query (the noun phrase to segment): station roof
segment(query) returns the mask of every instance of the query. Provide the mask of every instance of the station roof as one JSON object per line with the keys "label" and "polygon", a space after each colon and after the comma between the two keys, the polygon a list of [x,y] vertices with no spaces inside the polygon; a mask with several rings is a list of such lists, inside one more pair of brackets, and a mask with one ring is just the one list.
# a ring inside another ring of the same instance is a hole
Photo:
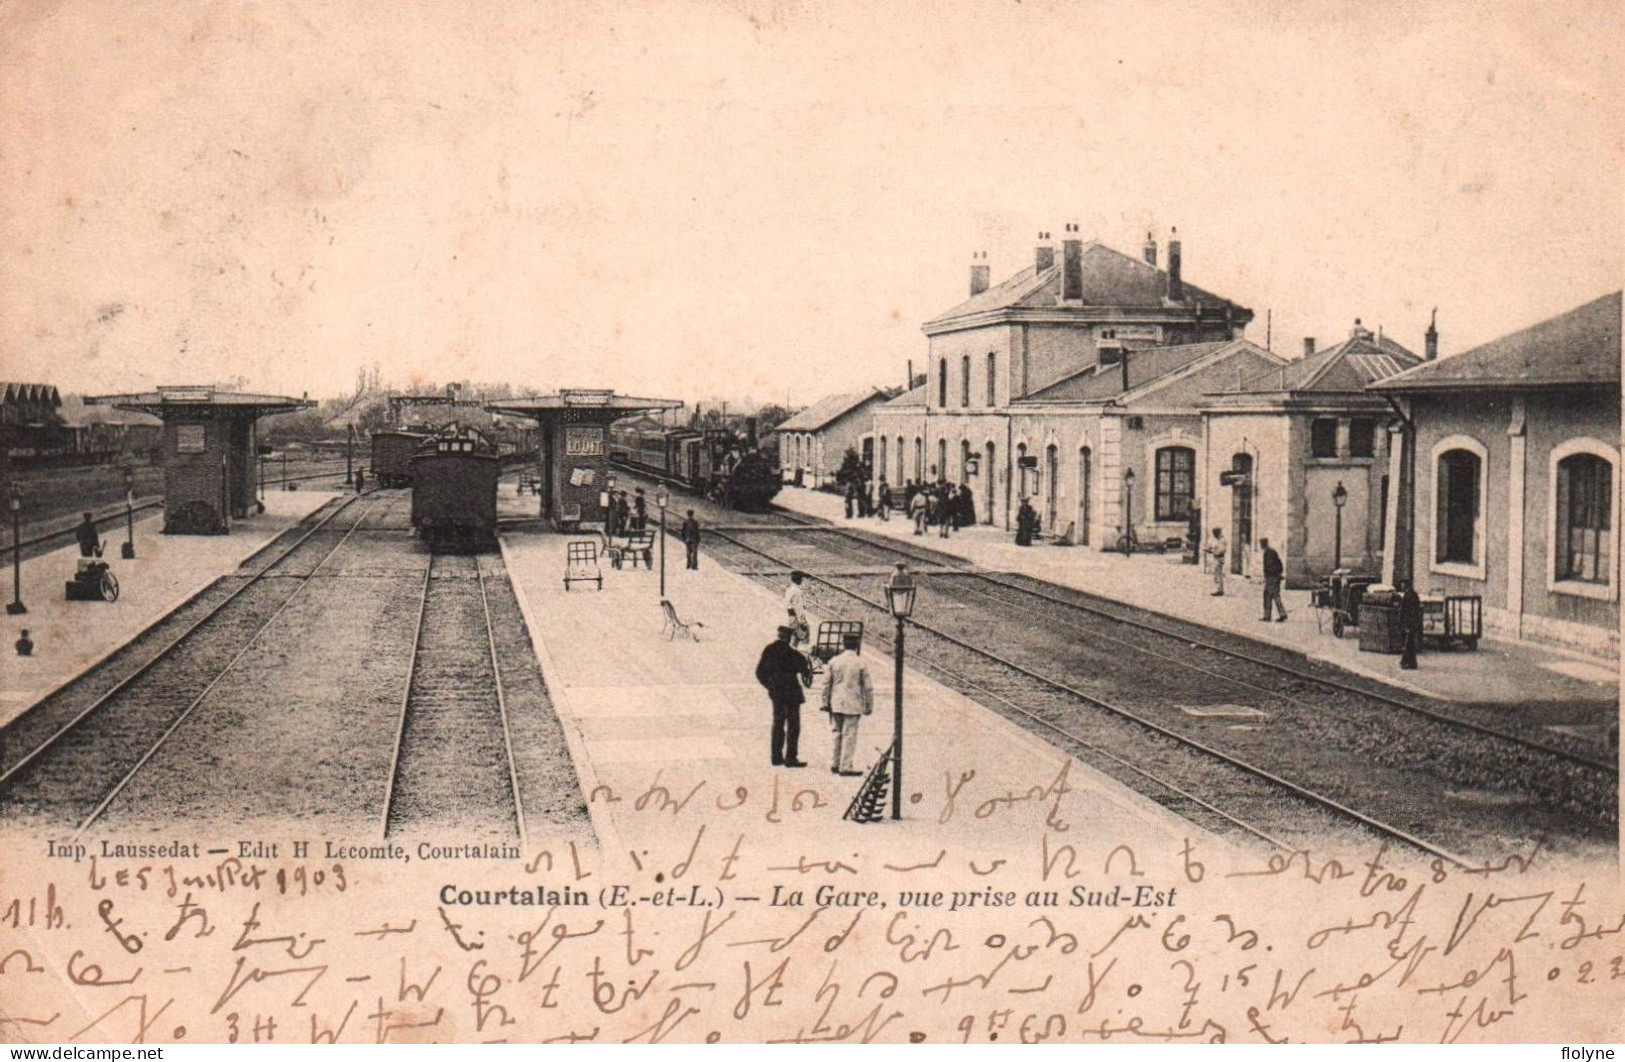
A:
{"label": "station roof", "polygon": [[54,407],[62,404],[58,390],[54,385],[34,383],[0,381],[0,401],[7,405],[36,404],[45,404]]}
{"label": "station roof", "polygon": [[778,425],[774,430],[778,432],[815,432],[846,415],[872,399],[886,397],[884,392],[876,390],[868,392],[855,392],[827,396]]}
{"label": "station roof", "polygon": [[493,413],[533,417],[539,420],[554,412],[570,414],[578,413],[587,414],[607,413],[612,421],[636,413],[682,408],[682,401],[619,395],[607,390],[565,389],[555,394],[487,403],[484,408]]}
{"label": "station roof", "polygon": [[83,396],[69,395],[63,397],[60,412],[65,425],[75,428],[101,424],[120,426],[156,426],[162,422],[149,414],[110,407],[89,406]]}
{"label": "station roof", "polygon": [[1421,359],[1401,346],[1385,339],[1380,346],[1373,339],[1354,337],[1334,346],[1244,379],[1237,385],[1216,389],[1215,394],[1363,393],[1370,385],[1395,376],[1422,363]]}
{"label": "station roof", "polygon": [[1169,279],[1165,270],[1092,240],[1082,247],[1080,262],[1082,285],[1082,303],[1061,304],[1063,253],[1057,248],[1055,264],[1040,272],[1035,264],[925,322],[922,328],[928,334],[950,330],[956,322],[980,322],[985,315],[1038,310],[1094,315],[1103,310],[1134,311],[1158,315],[1170,310],[1182,314],[1199,304],[1217,320],[1227,309],[1244,324],[1253,314],[1248,309],[1185,281],[1181,301],[1167,299]]}
{"label": "station roof", "polygon": [[314,407],[316,403],[306,398],[222,391],[207,385],[192,386],[162,386],[153,392],[133,393],[84,397],[86,406],[104,405],[165,418],[205,409],[218,414],[252,417],[296,411]]}
{"label": "station roof", "polygon": [[1403,393],[1486,388],[1531,389],[1612,385],[1617,395],[1621,377],[1621,292],[1611,293],[1567,312],[1456,355],[1425,363],[1372,385],[1373,390]]}

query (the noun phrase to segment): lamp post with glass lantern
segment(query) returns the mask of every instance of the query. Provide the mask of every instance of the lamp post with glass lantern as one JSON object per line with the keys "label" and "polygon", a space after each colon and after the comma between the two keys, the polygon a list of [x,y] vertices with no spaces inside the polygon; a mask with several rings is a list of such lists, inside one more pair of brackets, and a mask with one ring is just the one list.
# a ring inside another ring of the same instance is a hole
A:
{"label": "lamp post with glass lantern", "polygon": [[911,614],[916,596],[916,586],[904,563],[898,562],[886,585],[886,594],[889,608],[895,621],[894,649],[894,735],[892,773],[892,802],[891,819],[901,820],[903,776],[904,689],[905,622]]}
{"label": "lamp post with glass lantern", "polygon": [[121,555],[123,559],[130,560],[136,557],[133,541],[133,494],[135,479],[135,475],[133,467],[127,465],[124,469],[124,482],[126,489],[126,505],[127,539],[121,548]]}
{"label": "lamp post with glass lantern", "polygon": [[666,535],[666,509],[670,500],[668,491],[663,487],[656,490],[654,501],[659,510],[660,530],[660,574],[659,579],[660,595],[663,600],[666,596],[665,579]]}
{"label": "lamp post with glass lantern", "polygon": [[1335,512],[1334,555],[1334,570],[1341,569],[1342,525],[1342,514],[1348,498],[1348,493],[1342,482],[1338,481],[1332,495]]}
{"label": "lamp post with glass lantern", "polygon": [[9,500],[9,506],[12,518],[13,544],[14,600],[6,606],[8,614],[15,615],[24,614],[28,611],[20,596],[20,524],[21,492],[17,484],[12,482]]}

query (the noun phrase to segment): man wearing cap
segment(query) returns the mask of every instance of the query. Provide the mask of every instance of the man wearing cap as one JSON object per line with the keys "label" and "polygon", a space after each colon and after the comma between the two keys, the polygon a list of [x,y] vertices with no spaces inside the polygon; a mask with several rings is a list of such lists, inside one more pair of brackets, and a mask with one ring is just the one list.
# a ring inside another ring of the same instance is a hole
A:
{"label": "man wearing cap", "polygon": [[101,552],[101,547],[98,533],[94,523],[93,512],[83,512],[83,521],[76,530],[76,537],[81,556],[85,558],[100,556]]}
{"label": "man wearing cap", "polygon": [[768,691],[773,715],[771,734],[771,761],[774,766],[802,767],[806,764],[798,756],[801,706],[804,702],[803,688],[810,687],[812,680],[811,668],[807,658],[793,647],[790,641],[796,630],[787,624],[777,627],[777,639],[763,649],[756,671],[757,681]]}
{"label": "man wearing cap", "polygon": [[854,633],[843,637],[843,650],[830,660],[822,696],[822,709],[830,714],[834,737],[834,748],[831,767],[832,772],[844,776],[860,775],[852,766],[861,718],[873,711],[873,685],[869,671],[859,655],[860,637]]}

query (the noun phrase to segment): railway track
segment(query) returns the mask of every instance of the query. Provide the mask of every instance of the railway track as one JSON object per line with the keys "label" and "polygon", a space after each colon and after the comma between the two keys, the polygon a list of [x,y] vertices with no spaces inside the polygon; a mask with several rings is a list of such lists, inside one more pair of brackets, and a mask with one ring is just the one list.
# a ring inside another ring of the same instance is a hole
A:
{"label": "railway track", "polygon": [[[1224,683],[1272,698],[1302,694],[1304,683],[1326,693],[1376,703],[1552,759],[1617,777],[1618,764],[1528,735],[1512,733],[1367,686],[1312,673],[1276,660],[1271,660],[1204,636],[1193,623],[1179,630],[1135,616],[1134,609],[1075,590],[1061,588],[1029,576],[975,570],[958,557],[800,518],[798,514],[785,516],[808,530],[842,538],[868,551],[885,553],[887,563],[899,558],[950,569],[954,580],[997,589],[992,593],[981,591],[982,596],[1005,601],[1014,596],[1054,613],[1089,616],[1106,622],[1089,627],[1087,636],[1107,640],[1158,665],[1184,668]],[[1258,674],[1247,677],[1215,671],[1217,662],[1233,662],[1257,672],[1278,676],[1292,685],[1269,684]],[[1116,636],[1106,625],[1125,627],[1152,636],[1153,645]]]}
{"label": "railway track", "polygon": [[[243,658],[275,618],[280,615],[365,520],[377,501],[354,513],[350,512],[363,495],[347,498],[295,537],[285,548],[245,576],[223,578],[182,608],[182,625],[164,624],[157,651],[125,654],[112,682],[75,683],[42,702],[8,728],[8,736],[25,739],[28,750],[0,776],[0,818],[38,817],[58,826],[64,819],[74,824],[76,837],[92,825],[169,738]],[[334,527],[346,513],[349,522]]]}
{"label": "railway track", "polygon": [[[74,540],[77,524],[49,531],[33,533],[18,542],[23,558],[29,559]],[[122,521],[128,513],[143,514],[163,508],[163,500],[161,494],[138,499],[129,510],[122,506],[103,507],[96,515],[95,522],[99,528]],[[336,471],[293,476],[275,482],[279,487],[283,482],[294,483],[345,476],[343,469]],[[105,536],[110,546],[118,541],[118,531],[123,529],[108,526]],[[6,537],[0,544],[0,551],[9,553],[13,548],[8,529]]]}
{"label": "railway track", "polygon": [[425,570],[408,679],[405,685],[380,827],[385,837],[416,828],[452,826],[464,834],[486,834],[526,845],[526,824],[503,679],[485,574],[477,555],[434,554]]}
{"label": "railway track", "polygon": [[[1473,860],[1429,835],[1430,819],[1402,809],[1403,825],[1355,808],[1355,801],[1327,793],[1311,779],[1287,777],[1284,772],[1264,767],[1170,719],[1171,712],[1147,710],[1146,704],[1125,705],[1071,680],[1041,671],[1046,659],[1017,660],[972,641],[986,626],[956,631],[933,624],[911,621],[926,637],[925,653],[916,648],[915,659],[941,674],[947,682],[1031,728],[1039,728],[1084,759],[1140,787],[1151,782],[1152,798],[1203,822],[1217,823],[1286,849],[1323,847],[1327,831],[1377,836],[1456,865],[1475,865]],[[814,583],[860,605],[873,628],[890,629],[885,603],[852,589],[849,577],[808,574]],[[745,552],[772,562],[777,572],[793,567],[807,570],[809,565],[750,543],[743,532],[711,528],[712,535]],[[1034,621],[1029,597],[1018,610],[1007,602],[999,607],[1016,613],[1013,622]],[[957,579],[961,573],[945,566],[925,580]],[[1161,673],[1177,671],[1165,662],[1158,662]],[[974,616],[959,624],[961,628],[985,616]],[[933,614],[950,616],[952,605]],[[757,577],[776,581],[776,574]]]}

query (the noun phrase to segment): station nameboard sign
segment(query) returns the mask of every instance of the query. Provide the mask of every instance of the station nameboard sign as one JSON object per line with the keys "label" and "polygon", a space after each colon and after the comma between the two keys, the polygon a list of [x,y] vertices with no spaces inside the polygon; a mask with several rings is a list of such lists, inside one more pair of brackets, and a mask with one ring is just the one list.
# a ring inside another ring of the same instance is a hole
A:
{"label": "station nameboard sign", "polygon": [[567,456],[575,457],[592,456],[602,456],[604,452],[604,429],[599,426],[565,426],[565,452]]}
{"label": "station nameboard sign", "polygon": [[175,426],[176,452],[182,454],[197,454],[206,452],[206,425],[182,423]]}
{"label": "station nameboard sign", "polygon": [[606,390],[597,390],[578,389],[560,391],[560,397],[565,406],[609,406],[614,391]]}
{"label": "station nameboard sign", "polygon": [[182,403],[191,404],[202,403],[206,404],[212,402],[213,396],[213,388],[208,386],[184,386],[180,387],[160,387],[159,392],[162,403]]}

